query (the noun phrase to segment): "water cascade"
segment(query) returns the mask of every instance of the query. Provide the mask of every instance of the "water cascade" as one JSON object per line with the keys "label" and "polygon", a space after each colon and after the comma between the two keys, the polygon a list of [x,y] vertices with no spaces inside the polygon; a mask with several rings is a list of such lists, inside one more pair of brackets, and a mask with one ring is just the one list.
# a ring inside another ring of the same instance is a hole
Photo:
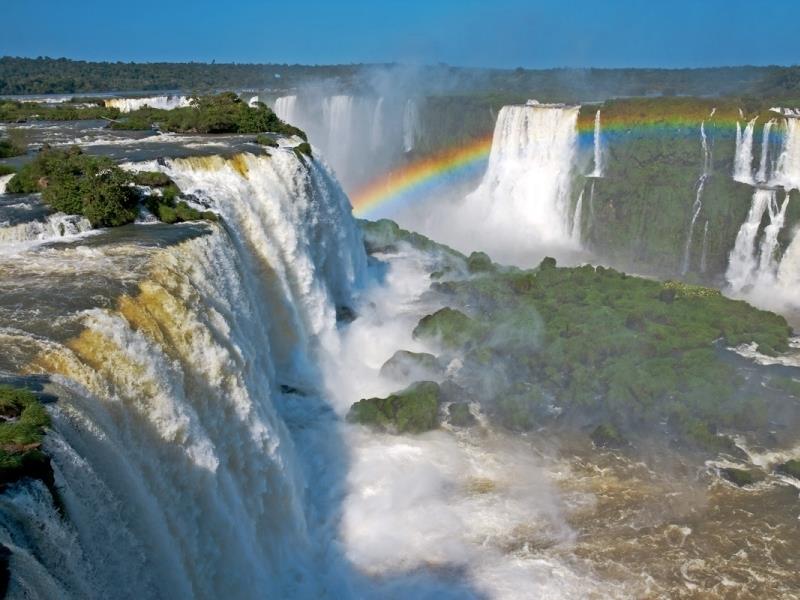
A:
{"label": "water cascade", "polygon": [[[104,246],[48,250],[44,260],[30,259],[68,299],[73,287],[96,286],[100,291],[128,280],[128,291],[91,310],[61,315],[35,333],[0,325],[2,344],[25,349],[29,357],[11,367],[50,374],[63,391],[52,409],[53,430],[45,439],[68,520],[57,515],[42,484],[32,482],[0,496],[0,542],[12,550],[12,597],[54,598],[163,597],[191,598],[342,597],[344,591],[325,577],[333,569],[329,533],[320,533],[324,517],[309,508],[308,475],[283,414],[282,385],[303,390],[305,411],[320,411],[312,398],[320,383],[312,358],[319,338],[336,328],[336,306],[349,305],[364,279],[366,256],[345,196],[322,165],[296,157],[290,150],[278,150],[269,157],[244,156],[173,159],[159,166],[225,217],[206,233],[163,248],[111,242]],[[22,277],[26,271],[14,260],[2,264],[6,278]],[[67,340],[59,338],[65,322],[74,322],[75,335]]]}
{"label": "water cascade", "polygon": [[581,240],[581,222],[584,191],[582,188],[577,201],[572,222],[571,239],[576,246],[580,246]]}
{"label": "water cascade", "polygon": [[747,123],[743,132],[740,124],[737,120],[736,143],[734,166],[734,179],[739,182],[753,184],[752,162],[753,164],[753,141],[754,129],[757,118],[757,116]]}
{"label": "water cascade", "polygon": [[690,223],[684,250],[684,255],[680,274],[684,275],[689,271],[694,230],[697,219],[702,209],[702,196],[705,185],[710,173],[712,163],[711,154],[703,120],[700,127],[701,139],[701,144],[703,159],[703,170],[696,184],[696,192],[694,201],[691,208],[691,216]]}
{"label": "water cascade", "polygon": [[285,122],[294,124],[298,124],[297,117],[297,113],[296,109],[297,105],[297,95],[278,97],[274,105],[274,111],[279,118]]}
{"label": "water cascade", "polygon": [[769,156],[770,132],[776,120],[770,119],[764,126],[762,137],[762,149],[760,159],[760,164],[758,172],[756,176],[756,181],[760,183],[767,183],[769,176],[768,170],[769,166],[768,160]]}
{"label": "water cascade", "polygon": [[55,213],[46,217],[42,220],[33,220],[4,227],[0,226],[0,244],[39,241],[47,241],[79,235],[92,229],[90,222],[86,219],[80,216]]}
{"label": "water cascade", "polygon": [[800,189],[800,117],[787,117],[785,120],[785,130],[783,138],[783,145],[779,156],[777,162],[772,184],[781,186],[787,189]]}
{"label": "water cascade", "polygon": [[705,273],[707,269],[708,242],[709,221],[706,219],[703,232],[703,238],[701,255],[700,266],[700,273]]}
{"label": "water cascade", "polygon": [[603,168],[601,136],[601,112],[599,109],[596,113],[594,127],[594,169],[591,175],[593,177],[603,177]]}
{"label": "water cascade", "polygon": [[572,217],[569,213],[571,176],[576,149],[578,107],[558,105],[530,104],[522,106],[506,106],[499,113],[494,133],[487,171],[479,187],[465,199],[464,206],[472,221],[481,225],[480,235],[504,238],[506,243],[522,251],[531,250],[545,244],[574,248],[571,232]]}
{"label": "water cascade", "polygon": [[126,113],[138,110],[147,106],[157,109],[170,110],[176,108],[185,107],[190,105],[191,99],[185,96],[154,96],[156,97],[138,98],[116,98],[108,99],[104,101],[106,107],[113,108],[117,108],[121,113]]}
{"label": "water cascade", "polygon": [[403,148],[406,153],[411,152],[415,147],[420,134],[421,133],[419,108],[416,100],[410,97],[406,102],[403,115]]}
{"label": "water cascade", "polygon": [[756,189],[754,193],[752,203],[745,221],[738,232],[735,245],[730,255],[726,278],[732,289],[737,291],[741,290],[747,285],[752,283],[759,263],[756,256],[756,241],[760,224],[768,206],[775,202],[776,191],[768,189]]}

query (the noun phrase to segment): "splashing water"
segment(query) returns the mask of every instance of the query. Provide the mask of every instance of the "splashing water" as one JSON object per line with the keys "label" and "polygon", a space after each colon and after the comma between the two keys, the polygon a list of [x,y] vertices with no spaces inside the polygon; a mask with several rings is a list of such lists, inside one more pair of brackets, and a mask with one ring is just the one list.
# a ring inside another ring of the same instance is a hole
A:
{"label": "splashing water", "polygon": [[594,168],[591,177],[603,177],[603,161],[601,135],[601,112],[599,109],[596,113],[594,125]]}
{"label": "splashing water", "polygon": [[128,113],[138,110],[147,106],[152,108],[166,110],[190,106],[191,102],[191,98],[184,96],[154,96],[156,97],[136,98],[115,98],[104,100],[105,107],[116,108],[123,113]]}

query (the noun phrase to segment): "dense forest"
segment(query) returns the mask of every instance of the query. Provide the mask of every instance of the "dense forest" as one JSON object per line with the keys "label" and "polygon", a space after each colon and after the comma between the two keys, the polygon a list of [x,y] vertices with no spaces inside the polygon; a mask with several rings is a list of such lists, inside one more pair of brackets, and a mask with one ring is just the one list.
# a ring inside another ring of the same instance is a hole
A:
{"label": "dense forest", "polygon": [[[750,66],[694,69],[564,69],[532,70],[520,68],[513,70],[463,68],[439,65],[416,68],[417,80],[433,94],[459,92],[482,93],[499,90],[524,94],[536,89],[540,99],[559,99],[563,101],[590,101],[622,96],[672,95],[712,96],[719,95],[750,95],[789,99],[800,97],[800,67],[754,67]],[[222,89],[284,90],[294,88],[312,79],[333,81],[344,89],[355,89],[368,84],[371,73],[377,68],[408,72],[412,67],[400,65],[340,65],[320,66],[265,64],[142,63],[72,61],[68,59],[1,57],[0,62],[0,94],[63,94],[120,91],[180,90],[197,92]]]}

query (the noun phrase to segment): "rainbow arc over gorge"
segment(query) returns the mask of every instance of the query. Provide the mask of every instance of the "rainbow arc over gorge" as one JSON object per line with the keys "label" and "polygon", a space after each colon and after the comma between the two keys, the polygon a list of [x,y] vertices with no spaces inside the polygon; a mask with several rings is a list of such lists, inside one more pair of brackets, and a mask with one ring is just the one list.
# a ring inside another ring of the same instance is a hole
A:
{"label": "rainbow arc over gorge", "polygon": [[[351,199],[355,216],[363,218],[379,218],[399,209],[429,197],[446,184],[481,175],[485,169],[491,149],[493,133],[418,159],[380,176],[352,194]],[[620,135],[699,135],[700,119],[678,115],[674,116],[646,117],[642,119],[640,115],[612,115],[603,119],[602,136],[605,140]],[[593,144],[594,124],[592,111],[590,120],[588,113],[578,124],[579,145],[586,148]],[[737,120],[727,115],[708,120],[707,128],[711,123],[727,135],[734,135]]]}

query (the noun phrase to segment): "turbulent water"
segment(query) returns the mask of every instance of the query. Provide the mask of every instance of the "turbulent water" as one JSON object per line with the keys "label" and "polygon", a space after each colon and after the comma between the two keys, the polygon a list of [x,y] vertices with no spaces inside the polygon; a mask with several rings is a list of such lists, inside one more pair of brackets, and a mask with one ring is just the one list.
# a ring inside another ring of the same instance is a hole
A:
{"label": "turbulent water", "polygon": [[[71,598],[140,597],[310,597],[320,595],[326,585],[307,505],[304,474],[291,438],[276,406],[282,384],[313,394],[320,384],[312,353],[322,337],[336,329],[336,306],[349,305],[364,282],[366,257],[345,196],[321,165],[304,165],[290,150],[262,158],[172,160],[166,168],[183,184],[201,185],[210,205],[224,215],[229,228],[213,227],[209,233],[164,248],[100,238],[93,247],[75,246],[35,249],[23,259],[6,251],[2,263],[3,279],[22,287],[16,294],[4,293],[6,301],[22,295],[26,304],[54,312],[45,320],[16,318],[13,305],[2,312],[1,338],[18,349],[1,367],[9,371],[46,372],[59,387],[59,402],[53,407],[54,429],[46,444],[69,521],[61,520],[38,484],[22,486],[1,497],[0,540],[13,551],[11,597]],[[64,299],[80,292],[75,286],[97,287],[97,293],[72,307],[69,300],[46,308],[21,278],[22,261],[27,271],[57,288],[59,278],[71,277],[76,283],[59,290]],[[138,240],[156,237],[160,226],[138,226]]]}
{"label": "turbulent water", "polygon": [[736,129],[736,148],[734,162],[734,179],[744,183],[753,183],[752,165],[753,161],[753,142],[754,130],[757,119],[757,116],[747,123],[743,132],[739,122],[737,122]]}

